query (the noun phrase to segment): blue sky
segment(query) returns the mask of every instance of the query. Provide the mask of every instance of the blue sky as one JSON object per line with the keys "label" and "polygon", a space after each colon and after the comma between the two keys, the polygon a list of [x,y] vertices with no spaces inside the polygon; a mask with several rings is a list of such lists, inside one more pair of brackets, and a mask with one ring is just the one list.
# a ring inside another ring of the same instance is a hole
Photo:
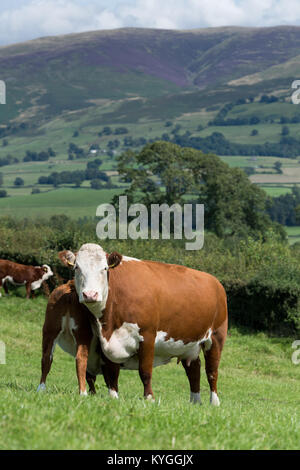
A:
{"label": "blue sky", "polygon": [[103,29],[112,29],[131,26],[136,27],[178,29],[189,29],[205,27],[228,26],[232,25],[249,26],[300,25],[300,0],[108,0],[1,0],[0,13],[0,45],[5,45],[37,38],[44,36],[64,34]]}

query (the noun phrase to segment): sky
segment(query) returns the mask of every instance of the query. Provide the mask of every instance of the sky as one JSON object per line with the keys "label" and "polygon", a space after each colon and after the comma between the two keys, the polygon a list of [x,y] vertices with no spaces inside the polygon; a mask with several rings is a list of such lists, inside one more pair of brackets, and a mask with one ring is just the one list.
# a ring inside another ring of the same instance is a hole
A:
{"label": "sky", "polygon": [[294,0],[1,0],[0,9],[0,45],[6,45],[46,36],[57,35],[95,30],[129,27],[159,28],[168,29],[190,29],[206,27],[231,26],[263,26],[286,25],[300,25],[300,0]]}

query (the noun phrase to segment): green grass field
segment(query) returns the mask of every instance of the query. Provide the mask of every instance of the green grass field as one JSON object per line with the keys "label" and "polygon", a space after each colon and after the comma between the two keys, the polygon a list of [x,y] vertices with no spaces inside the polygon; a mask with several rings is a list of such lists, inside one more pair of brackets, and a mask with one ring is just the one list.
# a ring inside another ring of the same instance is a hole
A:
{"label": "green grass field", "polygon": [[57,347],[52,367],[47,382],[47,393],[37,394],[36,389],[40,379],[41,335],[46,301],[41,295],[31,301],[23,298],[24,292],[21,287],[17,292],[18,296],[12,295],[0,298],[0,340],[6,344],[6,364],[0,364],[0,422],[1,432],[0,449],[111,449],[115,450],[168,449],[192,450],[199,449],[298,449],[300,440],[299,408],[300,404],[300,366],[292,363],[292,338],[269,338],[263,333],[243,334],[232,327],[224,349],[219,374],[219,393],[221,405],[218,409],[209,405],[209,388],[202,366],[202,406],[190,405],[188,383],[183,368],[175,362],[163,367],[155,368],[153,376],[153,387],[156,398],[156,403],[146,403],[142,397],[142,387],[137,371],[120,371],[120,397],[118,401],[109,398],[102,375],[97,378],[97,392],[95,396],[82,397],[77,394],[77,383],[74,359]]}
{"label": "green grass field", "polygon": [[24,216],[29,218],[46,217],[57,214],[64,214],[75,219],[86,216],[95,216],[97,206],[103,203],[111,202],[113,195],[122,191],[118,189],[95,190],[84,188],[59,188],[59,189],[32,195],[24,196],[23,195],[0,199],[0,211],[1,215],[9,215],[18,218],[24,218]]}

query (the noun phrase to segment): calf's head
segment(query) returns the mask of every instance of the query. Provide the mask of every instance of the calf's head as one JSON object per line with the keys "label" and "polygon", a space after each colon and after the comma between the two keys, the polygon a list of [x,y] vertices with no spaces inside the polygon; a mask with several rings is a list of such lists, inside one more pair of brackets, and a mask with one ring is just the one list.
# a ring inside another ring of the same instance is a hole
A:
{"label": "calf's head", "polygon": [[78,252],[74,253],[68,250],[61,251],[59,254],[61,261],[67,266],[74,269],[74,276],[75,286],[80,302],[85,304],[91,311],[98,310],[104,310],[108,294],[108,269],[115,267],[121,262],[122,256],[115,252],[108,256],[98,244],[88,243],[81,246]]}

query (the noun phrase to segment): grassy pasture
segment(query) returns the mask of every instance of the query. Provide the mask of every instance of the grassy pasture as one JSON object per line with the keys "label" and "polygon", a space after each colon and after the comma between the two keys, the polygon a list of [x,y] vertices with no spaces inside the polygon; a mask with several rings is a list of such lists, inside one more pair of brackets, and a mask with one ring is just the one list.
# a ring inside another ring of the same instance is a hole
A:
{"label": "grassy pasture", "polygon": [[203,406],[189,405],[189,387],[183,368],[173,360],[171,364],[154,369],[153,382],[156,403],[146,403],[142,398],[142,387],[137,371],[122,371],[120,375],[120,399],[116,401],[109,398],[102,376],[97,378],[97,396],[82,397],[78,395],[74,359],[57,347],[47,383],[48,389],[45,394],[37,394],[36,389],[40,379],[41,336],[46,300],[41,296],[29,301],[23,297],[24,293],[21,287],[17,292],[17,296],[2,297],[0,305],[0,340],[6,343],[6,364],[0,364],[0,418],[1,434],[0,449],[112,449],[116,450],[137,449],[179,449],[184,450],[209,449],[299,449],[300,431],[299,413],[300,379],[300,366],[292,363],[292,338],[269,338],[264,334],[242,333],[236,329],[231,330],[224,349],[219,374],[219,393],[221,405],[218,409],[209,406],[209,390],[203,367],[201,377]]}
{"label": "grassy pasture", "polygon": [[285,227],[286,230],[288,234],[289,239],[289,243],[292,244],[297,243],[295,242],[300,242],[300,227],[298,226],[293,226],[289,227]]}
{"label": "grassy pasture", "polygon": [[110,202],[114,194],[121,192],[121,189],[94,190],[86,188],[59,188],[59,189],[27,196],[19,195],[12,197],[0,199],[0,211],[1,215],[9,215],[18,218],[24,218],[25,215],[30,218],[34,218],[39,216],[46,217],[57,214],[65,214],[72,218],[76,219],[80,217],[96,215],[96,209],[99,204]]}

